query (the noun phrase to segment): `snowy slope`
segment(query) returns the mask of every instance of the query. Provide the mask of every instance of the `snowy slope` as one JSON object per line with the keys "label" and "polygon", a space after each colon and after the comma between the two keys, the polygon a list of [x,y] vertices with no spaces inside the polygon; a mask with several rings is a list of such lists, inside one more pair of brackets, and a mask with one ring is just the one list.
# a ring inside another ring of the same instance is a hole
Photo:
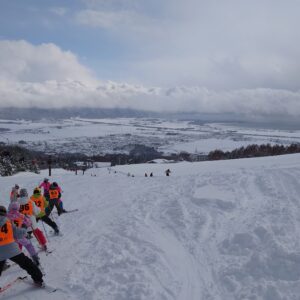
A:
{"label": "snowy slope", "polygon": [[[51,295],[42,290],[33,290],[21,282],[2,295],[0,299],[113,299],[117,300],[150,299],[206,300],[257,299],[275,300],[280,299],[300,299],[300,154],[274,157],[195,163],[132,165],[114,167],[110,173],[106,168],[90,170],[84,176],[55,169],[53,179],[61,184],[64,190],[63,197],[66,209],[79,208],[80,211],[56,217],[64,236],[49,238],[49,247],[56,251],[48,256],[40,255],[46,274],[45,281],[64,289]],[[45,176],[25,173],[12,177],[0,179],[1,204],[8,204],[8,196],[11,186],[16,183],[31,190]],[[0,285],[24,273],[15,266],[2,274]],[[145,172],[154,172],[154,178],[144,177]],[[166,177],[163,171],[171,168],[171,177]],[[127,176],[128,172],[135,177]]]}

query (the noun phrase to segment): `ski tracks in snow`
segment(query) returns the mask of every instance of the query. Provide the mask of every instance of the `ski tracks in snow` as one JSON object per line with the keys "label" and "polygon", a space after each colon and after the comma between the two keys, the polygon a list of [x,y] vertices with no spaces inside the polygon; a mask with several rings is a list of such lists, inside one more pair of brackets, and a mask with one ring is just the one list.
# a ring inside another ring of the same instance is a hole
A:
{"label": "ski tracks in snow", "polygon": [[300,266],[299,228],[299,222],[294,221],[298,219],[295,215],[300,213],[299,204],[294,196],[299,192],[299,186],[293,168],[285,169],[264,169],[250,169],[239,175],[238,183],[240,195],[244,197],[236,207],[235,218],[236,227],[232,226],[228,227],[219,248],[220,256],[224,258],[224,263],[219,269],[220,281],[225,297],[222,299],[298,299],[299,292]]}
{"label": "ski tracks in snow", "polygon": [[[299,166],[294,167],[291,163],[266,167],[260,163],[268,160],[255,160],[255,166],[251,165],[252,160],[235,161],[193,165],[199,167],[199,171],[181,175],[175,172],[169,177],[163,176],[150,178],[138,177],[128,177],[121,174],[109,174],[99,171],[98,177],[76,176],[62,176],[60,179],[64,187],[64,204],[66,209],[79,208],[79,212],[62,215],[57,219],[64,237],[50,237],[49,247],[57,248],[53,254],[41,257],[50,285],[63,285],[69,294],[59,299],[154,300],[235,300],[246,299],[269,300],[299,300],[300,290],[300,203]],[[42,292],[32,293],[34,299],[40,298]],[[28,182],[34,180],[28,176]]]}

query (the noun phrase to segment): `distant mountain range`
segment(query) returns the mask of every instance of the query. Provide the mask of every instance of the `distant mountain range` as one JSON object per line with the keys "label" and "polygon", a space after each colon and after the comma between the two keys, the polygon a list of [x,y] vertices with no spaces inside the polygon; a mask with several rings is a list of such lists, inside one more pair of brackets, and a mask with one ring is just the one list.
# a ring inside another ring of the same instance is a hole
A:
{"label": "distant mountain range", "polygon": [[300,120],[296,118],[280,116],[275,117],[265,116],[251,116],[242,114],[222,113],[201,113],[185,112],[171,113],[165,112],[161,113],[155,112],[130,109],[113,108],[115,109],[99,108],[88,108],[84,107],[80,108],[60,108],[46,109],[34,107],[27,108],[6,107],[8,108],[0,108],[0,119],[16,120],[21,119],[25,120],[58,119],[65,119],[73,117],[90,118],[162,118],[167,119],[190,120],[199,123],[215,122],[238,123],[242,126],[244,125],[258,128],[287,129],[300,129]]}
{"label": "distant mountain range", "polygon": [[0,108],[0,119],[9,119],[13,120],[20,119],[30,120],[51,119],[64,119],[72,117],[93,118],[105,118],[128,117],[154,117],[158,115],[157,113],[147,112],[128,109],[114,109],[92,108],[67,108],[59,109],[25,108],[20,108],[10,107],[6,108]]}
{"label": "distant mountain range", "polygon": [[21,108],[9,107],[0,109],[0,119],[8,119],[12,120],[21,119],[29,120],[52,119],[64,119],[72,117],[93,118],[118,118],[122,117],[129,118],[154,118],[181,119],[204,121],[239,121],[236,115],[228,114],[205,114],[188,112],[186,113],[162,113],[130,109],[124,109],[116,108],[112,109],[100,108],[86,108],[84,107],[80,108],[46,109],[33,107],[31,108]]}

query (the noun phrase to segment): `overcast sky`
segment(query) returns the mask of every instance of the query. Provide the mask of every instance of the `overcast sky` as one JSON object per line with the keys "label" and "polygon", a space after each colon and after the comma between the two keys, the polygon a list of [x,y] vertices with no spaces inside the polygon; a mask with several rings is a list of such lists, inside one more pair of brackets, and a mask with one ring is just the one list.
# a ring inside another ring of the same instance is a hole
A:
{"label": "overcast sky", "polygon": [[296,0],[217,0],[41,0],[10,0],[0,2],[0,106],[41,107],[87,106],[92,107],[119,107],[161,111],[192,111],[220,113],[224,112],[294,116],[300,116],[300,38],[299,23],[300,1]]}

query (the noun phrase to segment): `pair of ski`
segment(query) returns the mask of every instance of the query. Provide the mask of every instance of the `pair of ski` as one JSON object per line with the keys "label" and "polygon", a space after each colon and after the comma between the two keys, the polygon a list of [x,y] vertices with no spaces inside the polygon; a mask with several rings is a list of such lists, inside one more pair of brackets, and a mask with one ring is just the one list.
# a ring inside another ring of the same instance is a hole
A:
{"label": "pair of ski", "polygon": [[64,213],[70,213],[79,211],[79,209],[77,208],[75,209],[73,209],[65,211]]}
{"label": "pair of ski", "polygon": [[40,286],[36,284],[30,279],[26,276],[22,277],[18,277],[12,281],[8,283],[4,286],[0,288],[0,294],[10,288],[14,285],[19,282],[23,282],[34,287],[38,289],[42,289],[48,292],[49,293],[53,293],[60,289],[56,287],[54,287],[48,284],[42,283],[44,284]]}

